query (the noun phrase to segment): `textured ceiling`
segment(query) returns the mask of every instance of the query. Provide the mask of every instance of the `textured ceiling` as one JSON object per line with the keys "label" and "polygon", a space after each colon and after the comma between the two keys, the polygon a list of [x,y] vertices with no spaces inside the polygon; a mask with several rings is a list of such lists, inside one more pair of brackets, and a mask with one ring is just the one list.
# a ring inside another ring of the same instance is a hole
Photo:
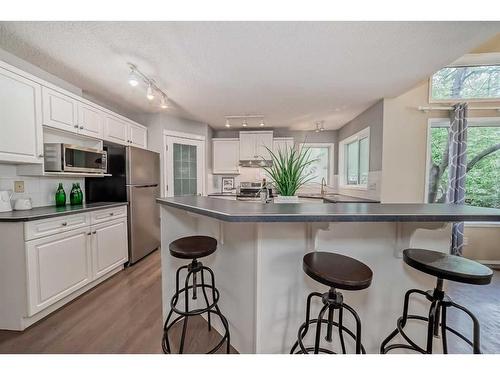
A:
{"label": "textured ceiling", "polygon": [[224,115],[249,114],[265,114],[267,124],[274,127],[287,126],[297,129],[311,128],[316,120],[325,120],[326,129],[338,128],[379,99],[400,94],[438,69],[471,50],[500,30],[499,22],[0,22],[0,47],[83,89],[89,95],[129,112],[156,112],[159,108],[145,100],[145,88],[132,88],[127,84],[128,68],[125,62],[133,62],[168,92],[173,104],[170,112],[184,117],[209,123],[216,128],[224,127]]}

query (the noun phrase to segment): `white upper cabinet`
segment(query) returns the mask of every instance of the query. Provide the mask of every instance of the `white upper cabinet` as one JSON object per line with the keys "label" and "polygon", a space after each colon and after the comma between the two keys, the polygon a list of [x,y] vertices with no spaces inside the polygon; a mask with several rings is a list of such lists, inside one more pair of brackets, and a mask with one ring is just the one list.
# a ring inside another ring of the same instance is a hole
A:
{"label": "white upper cabinet", "polygon": [[114,116],[108,114],[105,116],[104,133],[104,139],[113,142],[123,144],[128,144],[128,124],[124,121]]}
{"label": "white upper cabinet", "polygon": [[41,163],[43,160],[43,143],[41,109],[41,85],[36,83],[6,69],[3,69],[0,61],[0,162],[17,163]]}
{"label": "white upper cabinet", "polygon": [[240,146],[240,141],[236,138],[227,138],[223,139],[213,139],[213,174],[239,174]]}
{"label": "white upper cabinet", "polygon": [[246,131],[244,132],[240,132],[240,160],[262,160],[262,158],[269,160],[271,159],[270,154],[267,149],[273,149],[273,131]]}
{"label": "white upper cabinet", "polygon": [[77,114],[78,108],[78,101],[71,97],[46,87],[42,87],[43,116],[42,117],[44,125],[59,129],[73,132],[77,132],[78,128],[78,118]]}
{"label": "white upper cabinet", "polygon": [[280,138],[274,138],[273,143],[273,152],[276,153],[280,150],[283,152],[287,151],[292,148],[294,147],[294,139],[291,137],[284,137]]}
{"label": "white upper cabinet", "polygon": [[133,123],[129,123],[128,128],[128,133],[129,131],[128,137],[129,143],[134,146],[143,148],[147,148],[147,129],[144,127]]}
{"label": "white upper cabinet", "polygon": [[99,109],[89,105],[80,102],[78,105],[78,133],[81,134],[97,138],[103,138],[103,133],[104,113]]}

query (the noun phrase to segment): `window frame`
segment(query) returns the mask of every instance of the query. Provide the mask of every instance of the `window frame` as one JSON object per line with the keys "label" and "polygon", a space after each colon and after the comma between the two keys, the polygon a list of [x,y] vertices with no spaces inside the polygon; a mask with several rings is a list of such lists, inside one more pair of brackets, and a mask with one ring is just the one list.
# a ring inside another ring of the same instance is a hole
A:
{"label": "window frame", "polygon": [[[455,61],[455,62],[440,69],[438,71],[445,68],[453,67],[457,68],[462,67],[489,66],[500,65],[500,53],[483,53],[481,54],[468,54]],[[471,99],[463,98],[437,99],[432,99],[432,79],[437,70],[428,78],[428,101],[430,104],[435,103],[456,103],[457,101],[483,103],[500,101],[500,98],[469,98]]]}
{"label": "window frame", "polygon": [[[368,190],[368,182],[365,184],[354,184],[356,185],[346,183],[346,175],[347,171],[345,163],[346,163],[345,152],[345,147],[350,144],[357,141],[358,142],[365,138],[368,138],[368,175],[370,171],[370,145],[371,141],[370,134],[370,125],[360,131],[344,139],[339,142],[339,163],[338,167],[339,171],[339,187],[343,189],[347,189]],[[358,171],[360,162],[358,158]],[[357,157],[359,158],[359,152]]]}
{"label": "window frame", "polygon": [[334,179],[334,169],[335,153],[334,155],[335,149],[335,144],[333,143],[311,142],[306,142],[304,143],[299,143],[299,150],[302,150],[304,147],[309,148],[307,147],[329,148],[329,152],[328,173],[328,177],[327,182],[326,180],[327,185],[333,185]]}
{"label": "window frame", "polygon": [[[432,153],[431,152],[431,129],[434,127],[449,127],[450,123],[450,118],[429,118],[427,123],[426,142],[425,180],[424,193],[422,202],[425,204],[431,204],[427,202],[429,185],[429,170]],[[468,118],[468,126],[475,127],[483,127],[500,126],[500,116],[496,117],[480,117]],[[496,223],[480,222],[465,222],[467,227],[482,227],[491,226],[500,227],[500,222]]]}

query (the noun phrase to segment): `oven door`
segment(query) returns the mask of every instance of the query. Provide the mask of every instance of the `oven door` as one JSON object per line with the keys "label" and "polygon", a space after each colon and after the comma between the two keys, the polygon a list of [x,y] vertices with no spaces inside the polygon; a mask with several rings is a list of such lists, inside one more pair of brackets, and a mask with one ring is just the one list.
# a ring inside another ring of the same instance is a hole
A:
{"label": "oven door", "polygon": [[63,168],[65,172],[103,173],[106,173],[107,155],[105,151],[100,151],[95,149],[65,144],[63,147]]}

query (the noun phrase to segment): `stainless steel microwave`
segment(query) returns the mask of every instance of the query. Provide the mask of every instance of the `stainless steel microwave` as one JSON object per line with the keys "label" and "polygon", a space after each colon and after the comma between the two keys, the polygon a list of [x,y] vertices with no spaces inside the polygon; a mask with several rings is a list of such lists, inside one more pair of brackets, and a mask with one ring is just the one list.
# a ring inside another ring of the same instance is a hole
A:
{"label": "stainless steel microwave", "polygon": [[106,151],[74,145],[61,143],[44,143],[44,167],[45,171],[68,172],[92,173],[101,174],[106,173],[107,169],[107,155]]}

